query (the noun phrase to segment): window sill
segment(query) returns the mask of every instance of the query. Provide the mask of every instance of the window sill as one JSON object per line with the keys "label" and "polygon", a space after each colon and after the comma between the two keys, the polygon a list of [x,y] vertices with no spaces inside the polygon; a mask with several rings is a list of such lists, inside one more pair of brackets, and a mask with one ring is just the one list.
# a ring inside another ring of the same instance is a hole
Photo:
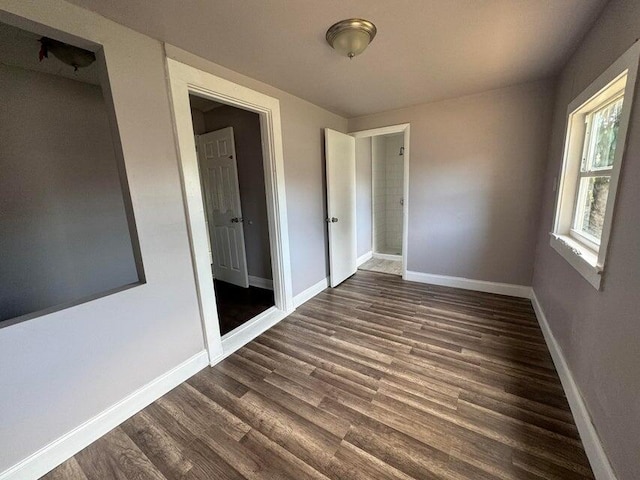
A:
{"label": "window sill", "polygon": [[596,253],[576,241],[569,236],[550,233],[551,238],[550,243],[551,247],[558,253],[572,266],[595,288],[599,291],[602,277],[602,269],[597,266],[598,257]]}

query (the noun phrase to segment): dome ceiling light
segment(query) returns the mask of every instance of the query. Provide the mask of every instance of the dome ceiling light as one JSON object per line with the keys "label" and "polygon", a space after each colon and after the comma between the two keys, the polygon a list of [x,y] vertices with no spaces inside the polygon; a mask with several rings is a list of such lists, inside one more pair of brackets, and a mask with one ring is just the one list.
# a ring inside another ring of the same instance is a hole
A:
{"label": "dome ceiling light", "polygon": [[46,37],[42,37],[39,41],[41,44],[41,49],[39,53],[39,60],[41,61],[45,58],[49,58],[47,54],[51,53],[62,62],[73,67],[76,72],[80,68],[87,67],[97,60],[93,52],[69,44]]}
{"label": "dome ceiling light", "polygon": [[377,32],[376,26],[372,23],[363,19],[353,18],[338,22],[333,25],[327,30],[326,39],[330,46],[340,54],[351,58],[362,53],[374,38]]}

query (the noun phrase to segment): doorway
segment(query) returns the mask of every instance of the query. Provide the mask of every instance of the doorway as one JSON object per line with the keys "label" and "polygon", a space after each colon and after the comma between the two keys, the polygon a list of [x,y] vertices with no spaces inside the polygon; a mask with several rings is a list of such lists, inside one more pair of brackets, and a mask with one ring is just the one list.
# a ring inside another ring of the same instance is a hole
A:
{"label": "doorway", "polygon": [[358,213],[361,218],[358,222],[358,265],[359,269],[402,276],[406,275],[408,216],[409,124],[405,124],[352,133],[356,140],[357,193]]}
{"label": "doorway", "polygon": [[[166,62],[179,159],[179,163],[192,258],[205,344],[212,366],[284,318],[294,310],[291,281],[282,138],[279,100],[169,58]],[[190,95],[257,114],[259,119],[261,139],[260,144],[263,162],[263,184],[265,193],[274,305],[224,335],[221,331],[218,308],[224,308],[217,300],[212,269],[208,224],[194,133],[194,121],[191,114]]]}
{"label": "doorway", "polygon": [[372,228],[373,260],[381,260],[398,263],[394,273],[401,274],[402,246],[402,212],[404,205],[403,178],[403,166],[404,147],[403,134],[392,134],[371,137],[372,145]]}
{"label": "doorway", "polygon": [[221,335],[225,336],[275,305],[273,286],[262,149],[259,114],[197,96],[189,95],[190,103],[209,244],[209,254]]}

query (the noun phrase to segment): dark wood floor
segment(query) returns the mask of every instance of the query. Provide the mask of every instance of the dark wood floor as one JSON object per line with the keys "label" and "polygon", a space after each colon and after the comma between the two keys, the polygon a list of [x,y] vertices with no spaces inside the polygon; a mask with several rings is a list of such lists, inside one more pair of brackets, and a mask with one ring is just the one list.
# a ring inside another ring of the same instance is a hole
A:
{"label": "dark wood floor", "polygon": [[46,479],[335,479],[584,479],[593,477],[559,381],[529,302],[525,300],[405,282],[395,276],[361,271],[338,288],[324,291],[280,323],[215,367],[205,369],[54,470]]}
{"label": "dark wood floor", "polygon": [[275,306],[274,295],[274,291],[255,287],[244,288],[225,282],[214,280],[214,285],[216,296],[217,307],[221,333],[223,335],[230,332],[271,307]]}

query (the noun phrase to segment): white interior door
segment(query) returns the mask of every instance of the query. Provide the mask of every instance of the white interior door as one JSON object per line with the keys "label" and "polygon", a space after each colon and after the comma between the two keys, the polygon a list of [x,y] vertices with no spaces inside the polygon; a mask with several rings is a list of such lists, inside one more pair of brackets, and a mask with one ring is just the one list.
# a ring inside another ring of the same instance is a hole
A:
{"label": "white interior door", "polygon": [[233,128],[230,127],[198,136],[198,153],[204,196],[214,277],[219,280],[247,288],[249,285],[240,197]]}
{"label": "white interior door", "polygon": [[330,287],[335,287],[357,271],[356,192],[355,139],[351,136],[329,129],[325,129],[325,149],[326,163],[328,228],[329,232],[330,278]]}

